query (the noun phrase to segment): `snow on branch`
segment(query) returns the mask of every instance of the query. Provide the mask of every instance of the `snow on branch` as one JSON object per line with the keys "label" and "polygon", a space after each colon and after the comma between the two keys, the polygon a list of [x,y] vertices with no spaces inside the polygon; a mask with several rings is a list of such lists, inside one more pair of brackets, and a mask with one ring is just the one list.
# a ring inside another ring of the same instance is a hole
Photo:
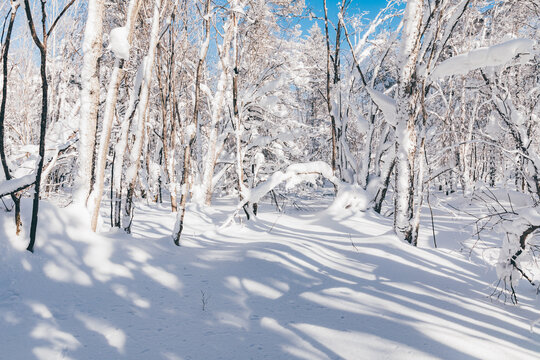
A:
{"label": "snow on branch", "polygon": [[267,180],[256,187],[248,191],[243,200],[239,205],[239,209],[248,203],[256,203],[265,195],[281,183],[286,181],[289,186],[295,185],[303,181],[310,181],[319,176],[323,176],[335,185],[339,186],[341,182],[333,173],[332,168],[327,163],[320,161],[314,161],[316,162],[302,163],[289,165],[284,171],[278,171],[271,175]]}
{"label": "snow on branch", "polygon": [[11,179],[0,183],[0,198],[4,196],[12,194],[22,190],[34,184],[36,179],[36,175],[37,174],[34,173],[18,178]]}
{"label": "snow on branch", "polygon": [[[515,289],[521,278],[525,279],[533,286],[538,287],[534,274],[528,275],[520,261],[524,252],[531,248],[529,240],[540,228],[540,213],[538,207],[525,208],[517,210],[512,207],[511,211],[499,203],[501,211],[491,215],[505,221],[499,225],[505,234],[502,247],[500,251],[496,269],[499,280],[493,294],[498,293],[498,297],[504,293],[509,293],[513,303],[517,304],[518,301]],[[493,194],[493,198],[497,203],[498,201]],[[511,216],[507,219],[503,216]]]}
{"label": "snow on branch", "polygon": [[503,65],[516,58],[520,59],[522,63],[527,61],[531,58],[535,41],[530,39],[514,39],[499,44],[488,47],[484,47],[472,50],[466,53],[455,56],[444,61],[435,67],[431,75],[435,80],[447,76],[468,74],[468,72],[481,67],[496,66]]}
{"label": "snow on branch", "polygon": [[[36,176],[35,164],[33,162],[37,161],[35,158],[28,162],[31,163],[32,172],[29,174],[1,182],[0,183],[0,198],[12,194],[16,193],[29,187],[35,184]],[[52,152],[52,157],[44,167],[42,173],[42,185],[60,157],[78,141],[78,137],[72,136],[69,140],[46,151]],[[24,167],[24,163],[20,168],[20,169]]]}
{"label": "snow on branch", "polygon": [[256,203],[267,194],[280,184],[286,181],[287,187],[291,187],[304,181],[313,182],[320,176],[324,177],[335,185],[338,191],[335,201],[329,208],[330,211],[347,209],[352,208],[363,211],[367,209],[369,201],[364,190],[359,186],[345,183],[335,176],[331,166],[324,162],[319,161],[303,163],[289,165],[285,170],[275,172],[264,182],[252,189],[244,189],[243,195],[243,199],[238,205],[236,210],[225,222],[222,227],[229,225],[240,210],[250,203]]}
{"label": "snow on branch", "polygon": [[397,115],[396,108],[396,100],[387,95],[383,93],[376,90],[372,89],[367,85],[365,88],[373,101],[380,109],[383,113],[385,119],[391,126],[396,126],[396,119]]}
{"label": "snow on branch", "polygon": [[44,168],[42,172],[42,185],[56,164],[61,155],[62,155],[66,152],[79,140],[79,136],[73,136],[62,144],[60,144],[51,149],[53,155],[48,163]]}
{"label": "snow on branch", "polygon": [[396,108],[396,101],[392,98],[383,93],[371,88],[367,83],[366,79],[361,69],[359,60],[357,58],[356,54],[359,48],[365,44],[370,33],[374,31],[379,24],[387,20],[387,18],[394,17],[392,15],[382,20],[378,20],[381,13],[387,10],[393,3],[389,2],[386,9],[382,10],[377,16],[376,20],[362,39],[358,44],[356,48],[353,48],[346,25],[341,16],[340,21],[342,24],[345,34],[346,39],[352,52],[353,59],[363,84],[372,100],[383,113],[386,121],[392,126],[396,126],[396,119],[397,115]]}
{"label": "snow on branch", "polygon": [[239,203],[236,210],[225,222],[222,227],[229,225],[233,220],[237,213],[249,203],[255,203],[259,202],[261,198],[271,191],[281,183],[286,182],[289,188],[303,181],[308,181],[313,182],[318,176],[323,176],[339,188],[341,182],[334,174],[330,165],[322,161],[314,161],[316,162],[301,163],[289,165],[285,170],[275,172],[264,182],[252,189],[248,189],[244,188],[242,193],[243,199]]}
{"label": "snow on branch", "polygon": [[109,45],[108,49],[110,49],[114,54],[116,58],[125,60],[129,60],[130,46],[129,39],[128,41],[129,36],[129,32],[127,27],[118,27],[111,30],[109,37]]}

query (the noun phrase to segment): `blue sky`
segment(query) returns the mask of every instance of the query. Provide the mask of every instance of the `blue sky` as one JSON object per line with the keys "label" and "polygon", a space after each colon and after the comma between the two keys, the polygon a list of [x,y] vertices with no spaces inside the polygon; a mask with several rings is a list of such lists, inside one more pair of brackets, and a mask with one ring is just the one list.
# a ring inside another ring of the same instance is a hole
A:
{"label": "blue sky", "polygon": [[[372,18],[375,17],[379,10],[385,7],[387,0],[353,0],[349,7],[348,14],[351,15],[360,13],[365,11],[369,12],[368,18]],[[21,26],[27,27],[26,20],[23,9],[19,7],[15,29],[13,45],[13,48],[15,48],[19,39],[17,35],[28,37],[28,34],[23,34],[20,32]],[[323,6],[323,0],[305,0],[306,7],[310,8],[313,13],[322,19],[324,15]],[[339,0],[327,0],[327,4],[329,15],[331,22],[336,23],[337,19],[337,15],[341,1]],[[314,23],[306,19],[299,21],[305,35]],[[36,10],[34,19],[38,24],[40,20],[40,16]],[[38,0],[31,0],[30,3],[34,5],[37,4]],[[322,29],[324,25],[320,23],[321,29]],[[38,25],[38,32],[40,28]]]}
{"label": "blue sky", "polygon": [[[372,18],[376,16],[380,9],[385,8],[387,1],[385,0],[353,0],[349,7],[348,14],[352,15],[364,12],[369,12],[367,18]],[[306,7],[310,8],[315,15],[321,18],[324,18],[323,0],[305,0]],[[327,0],[328,15],[331,22],[336,23],[337,19],[337,15],[341,1],[339,0]],[[300,22],[303,28],[304,34],[312,27],[313,22],[306,20]]]}
{"label": "blue sky", "polygon": [[[365,11],[369,11],[372,16],[376,15],[378,11],[386,5],[386,0],[353,0],[349,8],[349,14],[357,13]],[[323,16],[323,0],[305,0],[306,6],[312,8],[316,15]],[[327,0],[327,5],[330,18],[337,18],[338,7],[341,2],[340,0]]]}

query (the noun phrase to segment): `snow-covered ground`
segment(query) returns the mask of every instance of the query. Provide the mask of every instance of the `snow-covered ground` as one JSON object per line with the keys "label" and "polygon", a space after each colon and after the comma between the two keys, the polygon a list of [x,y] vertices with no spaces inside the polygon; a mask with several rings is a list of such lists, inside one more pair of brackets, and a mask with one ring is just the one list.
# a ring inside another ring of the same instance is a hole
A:
{"label": "snow-covered ground", "polygon": [[[170,235],[174,220],[167,207],[139,205],[136,210],[132,236],[117,232],[91,233],[83,210],[72,207],[59,208],[43,201],[35,255],[25,251],[26,238],[16,238],[11,213],[0,213],[0,359],[448,359],[540,359],[540,327],[530,331],[531,322],[540,318],[540,304],[534,288],[524,282],[520,283],[518,307],[490,297],[496,270],[485,261],[497,257],[489,238],[473,239],[466,220],[437,204],[435,228],[439,248],[433,249],[429,212],[425,212],[420,249],[399,242],[391,230],[391,220],[371,212],[328,211],[324,201],[297,200],[298,208],[290,204],[279,214],[269,205],[263,205],[257,221],[218,228],[234,210],[234,202],[222,200],[210,209],[189,208],[181,247],[174,247]],[[22,208],[29,210],[31,205],[25,201]],[[24,225],[30,224],[27,210]]]}

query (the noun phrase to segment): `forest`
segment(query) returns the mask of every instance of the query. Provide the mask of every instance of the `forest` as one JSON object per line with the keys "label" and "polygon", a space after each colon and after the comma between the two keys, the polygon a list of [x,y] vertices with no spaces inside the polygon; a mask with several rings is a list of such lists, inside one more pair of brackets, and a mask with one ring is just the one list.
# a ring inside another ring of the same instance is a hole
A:
{"label": "forest", "polygon": [[0,164],[0,358],[19,359],[420,359],[540,358],[540,0],[531,0],[57,0],[1,0]]}

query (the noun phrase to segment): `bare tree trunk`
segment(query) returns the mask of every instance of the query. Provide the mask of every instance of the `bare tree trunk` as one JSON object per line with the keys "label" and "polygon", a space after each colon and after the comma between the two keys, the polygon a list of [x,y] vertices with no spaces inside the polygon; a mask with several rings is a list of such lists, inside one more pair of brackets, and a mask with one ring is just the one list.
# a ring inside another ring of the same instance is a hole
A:
{"label": "bare tree trunk", "polygon": [[388,168],[386,173],[385,173],[383,185],[379,190],[376,195],[374,201],[375,202],[374,207],[374,211],[380,214],[382,209],[382,206],[388,190],[390,184],[391,176],[393,172],[395,165],[396,162],[394,158],[390,164]]}
{"label": "bare tree trunk", "polygon": [[413,211],[412,227],[413,229],[412,236],[412,240],[411,244],[415,246],[417,245],[419,231],[420,225],[420,220],[421,210],[423,203],[424,193],[425,155],[425,135],[423,132],[417,145],[418,153],[416,158],[417,162],[417,173],[415,181],[416,181],[414,189],[415,189],[415,199]]}
{"label": "bare tree trunk", "polygon": [[42,104],[40,126],[39,151],[39,159],[36,174],[35,190],[34,194],[30,233],[30,241],[27,250],[33,252],[35,242],[38,218],[40,190],[41,179],[45,152],[45,140],[48,112],[48,91],[47,68],[47,41],[49,36],[54,29],[60,19],[76,0],[71,0],[59,14],[47,32],[47,26],[46,1],[41,2],[42,27],[41,31],[42,35],[42,41],[38,37],[32,16],[30,4],[28,0],[24,0],[24,6],[26,15],[32,38],[40,52],[40,70],[42,85]]}
{"label": "bare tree trunk", "polygon": [[325,35],[327,52],[326,71],[326,99],[327,107],[329,115],[331,122],[331,134],[332,148],[331,152],[332,154],[331,163],[332,169],[335,173],[336,169],[336,160],[337,156],[336,139],[336,124],[332,105],[332,101],[331,94],[332,96],[331,85],[331,53],[328,20],[328,15],[327,2],[328,1],[324,0],[323,4],[324,8],[325,26]]}
{"label": "bare tree trunk", "polygon": [[[12,32],[15,19],[19,4],[20,3],[15,3],[11,0],[11,5],[12,5],[10,18],[6,35],[6,39],[3,47],[2,58],[3,79],[2,90],[2,98],[0,106],[0,157],[6,181],[10,180],[12,177],[9,169],[5,152],[5,148],[4,139],[6,135],[4,126],[5,120],[5,112],[8,92],[8,57]],[[14,205],[16,230],[16,234],[19,235],[22,225],[20,213],[20,197],[15,192],[10,195]]]}
{"label": "bare tree trunk", "polygon": [[[241,146],[242,130],[242,123],[240,117],[238,103],[238,83],[239,61],[238,29],[238,16],[235,10],[233,13],[233,43],[232,47],[234,64],[232,76],[232,94],[233,116],[233,120],[235,135],[235,145],[236,163],[237,183],[239,196],[241,202],[244,196],[244,189],[245,187],[244,182],[243,159]],[[248,210],[246,214],[249,220],[250,215]],[[235,1],[234,7],[238,6]]]}
{"label": "bare tree trunk", "polygon": [[[480,97],[476,97],[474,101],[472,107],[471,112],[467,117],[467,114],[463,114],[464,119],[468,119],[467,130],[465,142],[463,146],[463,151],[462,155],[464,167],[462,176],[463,180],[462,184],[464,196],[468,197],[472,196],[474,189],[474,163],[472,159],[472,153],[471,149],[474,131],[474,126],[476,123],[476,113],[478,108],[479,98]],[[468,156],[471,156],[471,160],[467,161]],[[462,102],[466,103],[463,96]]]}
{"label": "bare tree trunk", "polygon": [[[123,194],[123,186],[122,179],[125,154],[127,148],[129,131],[136,109],[140,93],[141,83],[136,80],[134,86],[130,95],[129,104],[124,118],[122,122],[119,136],[116,144],[114,148],[115,160],[111,171],[112,175],[112,180],[114,191],[114,197],[112,200],[114,204],[114,227],[121,227],[122,200]],[[139,66],[139,67],[136,77],[137,80],[141,75],[138,73],[144,71],[144,64]]]}
{"label": "bare tree trunk", "polygon": [[[176,103],[174,88],[174,73],[173,69],[175,64],[174,57],[174,39],[172,27],[169,30],[169,37],[170,55],[167,61],[167,74],[165,77],[166,87],[162,78],[160,69],[162,68],[160,55],[158,55],[158,79],[160,90],[160,95],[162,111],[162,135],[161,133],[163,166],[166,176],[166,184],[170,194],[171,210],[173,213],[177,212],[177,204],[175,166],[174,154],[176,142],[176,122],[174,116],[174,107]],[[171,127],[171,131],[169,133],[169,123]]]}
{"label": "bare tree trunk", "polygon": [[172,101],[170,105],[171,107],[170,112],[171,132],[170,136],[171,138],[170,149],[166,149],[170,152],[167,155],[166,170],[168,174],[169,183],[168,184],[168,188],[170,195],[171,207],[171,211],[175,213],[177,212],[178,203],[177,196],[178,198],[177,180],[176,171],[175,173],[176,163],[175,155],[178,127],[181,119],[176,119],[176,113],[175,109],[177,108],[177,100],[175,91],[174,84],[171,87],[171,95]]}
{"label": "bare tree trunk", "polygon": [[33,252],[35,242],[38,218],[41,175],[43,166],[45,149],[45,138],[47,119],[47,104],[48,92],[47,69],[46,65],[47,59],[47,42],[46,19],[45,2],[41,3],[42,19],[42,27],[43,41],[39,40],[32,17],[31,10],[28,0],[25,0],[25,10],[32,37],[36,45],[40,51],[40,68],[42,87],[42,103],[40,127],[39,150],[39,159],[36,174],[36,178],[34,194],[30,233],[30,241],[27,250]]}

